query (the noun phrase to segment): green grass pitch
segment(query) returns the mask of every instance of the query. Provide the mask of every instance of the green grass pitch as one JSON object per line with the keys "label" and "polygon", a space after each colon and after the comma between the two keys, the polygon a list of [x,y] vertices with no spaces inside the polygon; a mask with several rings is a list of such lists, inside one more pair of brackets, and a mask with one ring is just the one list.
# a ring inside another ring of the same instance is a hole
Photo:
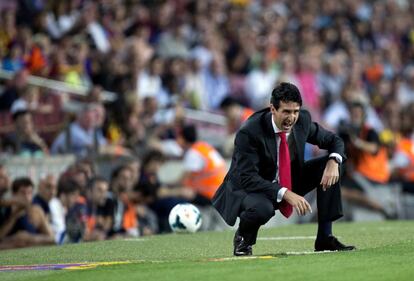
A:
{"label": "green grass pitch", "polygon": [[[365,280],[414,280],[414,221],[397,221],[395,222],[341,223],[334,224],[334,231],[343,243],[356,245],[359,250],[351,252],[312,254],[305,254],[312,251],[316,229],[315,224],[296,225],[274,228],[262,229],[259,234],[260,239],[254,247],[254,255],[259,256],[271,256],[271,258],[258,258],[254,259],[232,258],[232,231],[220,232],[204,232],[193,234],[175,234],[146,237],[134,240],[121,240],[16,250],[0,251],[0,265],[22,265],[85,262],[132,261],[128,264],[101,266],[92,269],[0,272],[0,281],[17,280],[66,280],[70,281],[93,280],[180,280],[212,280],[216,281],[227,280],[261,280]],[[296,237],[296,239],[284,239],[287,237]]]}

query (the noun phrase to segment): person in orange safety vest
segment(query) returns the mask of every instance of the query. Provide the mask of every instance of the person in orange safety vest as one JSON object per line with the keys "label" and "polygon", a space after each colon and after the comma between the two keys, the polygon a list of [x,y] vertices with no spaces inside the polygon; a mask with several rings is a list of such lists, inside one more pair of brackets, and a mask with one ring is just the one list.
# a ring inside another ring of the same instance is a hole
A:
{"label": "person in orange safety vest", "polygon": [[196,192],[196,196],[192,203],[200,205],[209,205],[211,199],[222,182],[226,174],[227,168],[225,160],[213,146],[205,142],[197,140],[197,133],[196,128],[192,125],[185,125],[176,140],[185,152],[183,161],[185,172],[181,183],[186,187],[190,188]]}
{"label": "person in orange safety vest", "polygon": [[365,108],[363,103],[359,101],[354,101],[350,106],[350,123],[341,123],[338,134],[344,141],[348,158],[342,180],[342,195],[344,199],[372,210],[380,213],[386,218],[393,218],[395,214],[389,210],[387,210],[383,204],[372,198],[365,192],[365,189],[357,179],[358,175],[367,180],[373,187],[383,184],[387,184],[391,175],[387,149],[380,141],[379,137],[376,131],[365,124]]}

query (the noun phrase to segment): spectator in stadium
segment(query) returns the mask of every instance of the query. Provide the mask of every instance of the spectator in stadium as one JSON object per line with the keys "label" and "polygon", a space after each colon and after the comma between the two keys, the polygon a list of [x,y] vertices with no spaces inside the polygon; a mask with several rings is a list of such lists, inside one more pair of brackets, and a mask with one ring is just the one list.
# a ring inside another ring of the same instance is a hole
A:
{"label": "spectator in stadium", "polygon": [[74,122],[70,123],[66,129],[58,135],[54,142],[53,142],[51,150],[52,154],[57,154],[72,153],[78,156],[87,156],[97,152],[101,146],[105,146],[107,142],[101,132],[96,130],[97,121],[98,122],[94,104],[87,104],[83,105]]}
{"label": "spectator in stadium", "polygon": [[[142,104],[134,101],[125,105],[125,116],[118,121],[121,135],[121,143],[135,153],[135,154],[140,156],[146,148],[146,138],[149,136],[146,132],[146,123],[143,119],[143,113]],[[114,118],[119,118],[118,116]]]}
{"label": "spectator in stadium", "polygon": [[84,232],[86,220],[86,214],[85,209],[79,206],[80,187],[76,182],[69,178],[61,177],[58,182],[57,193],[57,197],[52,199],[49,205],[51,213],[52,227],[54,234],[55,243],[60,244],[74,242],[78,242],[82,239]]}
{"label": "spectator in stadium", "polygon": [[229,134],[233,134],[237,132],[242,124],[255,112],[250,108],[246,107],[242,105],[235,99],[231,97],[226,97],[221,103],[220,108],[224,113],[227,119],[227,129]]}
{"label": "spectator in stadium", "polygon": [[278,78],[278,74],[275,70],[271,68],[270,62],[265,58],[260,58],[259,68],[253,68],[248,74],[246,78],[246,89],[245,91],[248,98],[252,107],[257,110],[261,109],[266,106],[268,94],[274,86]]}
{"label": "spectator in stadium", "polygon": [[331,55],[328,55],[325,59],[322,66],[322,70],[319,75],[319,83],[321,92],[324,98],[323,102],[326,106],[336,101],[340,100],[340,96],[346,82],[345,56],[340,51]]}
{"label": "spectator in stadium", "polygon": [[192,58],[189,60],[187,72],[185,78],[185,85],[184,91],[186,100],[191,108],[199,109],[200,110],[204,110],[208,109],[208,97],[206,93],[206,88],[204,83],[203,76],[204,71],[202,68],[200,60],[196,58]]}
{"label": "spectator in stadium", "polygon": [[[59,242],[79,242],[83,240],[86,231],[87,215],[87,192],[88,182],[93,178],[95,174],[92,163],[87,159],[83,159],[76,162],[72,165],[60,176],[59,183],[63,190],[69,189],[72,187],[75,191],[72,192],[69,190],[65,192],[63,200],[65,223],[65,233],[64,240]],[[57,204],[56,209],[57,209],[57,213],[62,214],[61,204]],[[57,226],[61,225],[59,218],[57,221]],[[74,203],[72,204],[73,198],[76,198]]]}
{"label": "spectator in stadium", "polygon": [[163,72],[164,68],[164,60],[158,56],[154,56],[149,63],[148,69],[144,69],[138,74],[137,85],[137,95],[140,100],[146,97],[151,97],[156,98],[159,103],[162,102],[161,92],[162,88],[162,83],[161,76]]}
{"label": "spectator in stadium", "polygon": [[361,204],[370,209],[381,213],[387,218],[391,216],[386,208],[367,195],[367,189],[371,186],[375,188],[375,186],[387,184],[390,178],[391,172],[389,166],[388,152],[385,146],[381,144],[378,133],[366,124],[366,112],[364,103],[357,100],[350,104],[350,122],[344,122],[339,127],[338,134],[344,141],[347,154],[350,159],[345,166],[345,171],[343,181],[344,198],[348,199],[353,202]]}
{"label": "spectator in stadium", "polygon": [[3,144],[5,150],[18,155],[45,155],[49,154],[49,150],[47,145],[43,139],[39,135],[35,130],[33,122],[32,115],[29,111],[25,110],[21,111],[18,111],[13,114],[13,119],[15,128],[14,132],[5,137]]}
{"label": "spectator in stadium", "polygon": [[402,82],[400,86],[397,90],[397,94],[398,100],[399,101],[401,105],[406,105],[411,103],[414,102],[414,67],[413,65],[409,65],[404,71],[403,81]]}
{"label": "spectator in stadium", "polygon": [[3,206],[8,205],[8,207],[5,211],[6,214],[0,226],[0,249],[34,246],[49,245],[54,243],[53,233],[46,217],[41,207],[32,204],[33,190],[34,185],[29,178],[16,178],[12,184],[12,199],[5,202],[2,202]]}
{"label": "spectator in stadium", "polygon": [[398,141],[396,145],[396,150],[391,162],[392,162],[392,166],[394,177],[401,182],[402,187],[403,191],[409,193],[414,194],[414,110],[414,103],[407,105],[401,113],[401,136]]}
{"label": "spectator in stadium", "polygon": [[135,157],[131,157],[131,159],[127,160],[128,161],[124,164],[132,171],[132,185],[135,186],[137,185],[140,179],[142,169],[141,168],[142,164],[140,159]]}
{"label": "spectator in stadium", "polygon": [[172,23],[166,31],[161,34],[159,40],[157,48],[157,53],[163,58],[177,58],[175,57],[184,58],[188,58],[190,50],[189,49],[188,43],[185,37],[185,23],[181,21],[177,20]]}
{"label": "spectator in stadium", "polygon": [[177,142],[182,148],[184,152],[183,161],[183,174],[179,183],[177,184],[189,189],[195,193],[190,203],[197,205],[203,216],[203,221],[202,230],[216,230],[223,229],[223,222],[216,210],[212,207],[211,202],[214,194],[224,178],[227,170],[227,166],[225,161],[218,151],[212,146],[206,142],[199,140],[196,127],[193,125],[184,125],[181,129],[177,136]]}
{"label": "spectator in stadium", "polygon": [[[315,251],[339,251],[354,250],[355,246],[347,246],[338,241],[332,234],[332,222],[336,220],[342,216],[342,208],[339,179],[339,166],[345,158],[344,153],[344,144],[338,136],[324,129],[316,123],[312,122],[310,114],[306,110],[301,110],[302,102],[301,94],[296,86],[286,82],[282,82],[271,92],[270,107],[255,113],[245,124],[237,134],[235,142],[235,148],[230,169],[224,181],[219,188],[213,198],[213,204],[229,225],[234,225],[238,216],[240,223],[234,237],[234,255],[252,255],[252,247],[255,243],[259,228],[275,215],[276,208],[287,218],[292,214],[294,208],[300,216],[312,211],[310,204],[303,196],[317,187],[318,223],[318,232],[315,244]],[[304,149],[306,141],[328,151],[328,155],[304,162]]]}
{"label": "spectator in stadium", "polygon": [[205,70],[203,79],[204,79],[206,95],[208,98],[208,109],[211,110],[219,109],[220,104],[225,97],[229,95],[230,89],[230,84],[228,79],[226,66],[223,57],[214,57],[210,64],[208,69]]}
{"label": "spectator in stadium", "polygon": [[38,187],[38,191],[36,195],[34,196],[33,200],[33,204],[41,207],[47,218],[49,222],[51,218],[50,212],[49,203],[56,195],[57,191],[57,185],[55,177],[53,175],[49,174],[40,180]]}
{"label": "spectator in stadium", "polygon": [[16,73],[6,86],[0,96],[0,111],[10,111],[12,105],[14,101],[18,99],[22,91],[26,86],[27,84],[28,74],[29,74],[27,70],[25,69],[20,70],[22,71],[16,72]]}
{"label": "spectator in stadium", "polygon": [[12,45],[9,50],[9,53],[3,58],[2,63],[2,69],[13,72],[19,71],[23,69],[24,68],[24,64],[22,48],[20,45],[16,44],[12,44]]}
{"label": "spectator in stadium", "polygon": [[9,192],[11,187],[10,184],[10,179],[8,175],[7,171],[4,166],[0,163],[0,226],[5,222],[6,218],[6,214],[8,206],[6,196],[7,196]]}
{"label": "spectator in stadium", "polygon": [[44,114],[51,113],[53,110],[52,106],[48,104],[41,104],[39,101],[40,95],[40,88],[33,86],[28,86],[23,89],[20,97],[12,103],[10,111],[13,113],[20,111],[28,111],[32,113],[40,113]]}
{"label": "spectator in stadium", "polygon": [[16,9],[12,8],[5,8],[1,11],[0,18],[1,25],[0,30],[0,54],[2,57],[7,54],[8,47],[9,47],[16,35],[17,30],[16,29]]}
{"label": "spectator in stadium", "polygon": [[[158,232],[169,232],[170,230],[168,223],[168,216],[171,210],[176,204],[192,201],[195,196],[195,192],[187,188],[180,186],[168,186],[160,181],[158,174],[161,167],[165,160],[165,156],[159,150],[151,150],[143,157],[142,166],[140,179],[135,188],[137,192],[141,202],[148,206],[156,214],[158,221]],[[154,223],[148,220],[147,224],[152,224]]]}
{"label": "spectator in stadium", "polygon": [[67,170],[62,173],[59,180],[70,180],[75,183],[78,187],[80,194],[78,198],[78,202],[82,204],[86,204],[86,190],[88,182],[94,175],[94,173],[89,169],[90,167],[87,163],[84,164],[84,160],[76,162],[68,167]]}
{"label": "spectator in stadium", "polygon": [[223,151],[225,156],[231,156],[232,152],[233,152],[235,135],[241,125],[255,112],[251,108],[245,107],[240,104],[237,100],[231,97],[226,97],[222,102],[220,106],[221,109],[224,113],[226,118],[227,124],[227,130],[228,136],[223,147]]}
{"label": "spectator in stadium", "polygon": [[113,224],[109,235],[114,238],[121,237],[135,237],[139,236],[138,225],[137,206],[138,199],[136,195],[133,191],[133,175],[131,175],[137,171],[132,171],[129,166],[123,165],[113,170],[111,177],[110,186],[111,193],[110,200],[110,207],[113,211]]}
{"label": "spectator in stadium", "polygon": [[113,213],[108,200],[109,184],[104,178],[100,177],[95,177],[90,180],[88,184],[87,197],[87,217],[85,233],[82,240],[87,241],[104,240],[109,232],[113,223]]}

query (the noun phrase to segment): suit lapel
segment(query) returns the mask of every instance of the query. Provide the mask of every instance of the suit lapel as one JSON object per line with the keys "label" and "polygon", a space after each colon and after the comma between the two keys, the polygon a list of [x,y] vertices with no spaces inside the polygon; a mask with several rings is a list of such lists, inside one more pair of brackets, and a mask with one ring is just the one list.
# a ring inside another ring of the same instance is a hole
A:
{"label": "suit lapel", "polygon": [[265,119],[265,132],[264,137],[266,146],[268,149],[271,155],[272,159],[276,166],[277,160],[277,155],[276,140],[275,135],[271,121],[271,114],[270,112],[266,114]]}
{"label": "suit lapel", "polygon": [[290,136],[289,134],[288,142],[289,150],[291,161],[295,160],[295,159],[297,155],[296,155],[298,151],[298,147],[296,137],[297,133],[296,132],[296,127],[294,126],[292,130]]}

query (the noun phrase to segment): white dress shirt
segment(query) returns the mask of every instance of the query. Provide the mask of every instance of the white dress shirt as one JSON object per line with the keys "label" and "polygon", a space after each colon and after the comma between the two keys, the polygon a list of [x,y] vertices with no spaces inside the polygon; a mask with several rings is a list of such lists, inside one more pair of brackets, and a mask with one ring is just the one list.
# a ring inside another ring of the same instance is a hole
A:
{"label": "white dress shirt", "polygon": [[[272,115],[272,125],[274,132],[276,136],[276,141],[277,155],[279,155],[280,142],[281,142],[280,136],[277,134],[283,131],[277,127],[274,121]],[[284,196],[284,195],[288,189],[285,187],[280,187],[282,188],[278,191],[277,198],[277,203],[281,202]],[[340,154],[336,153],[332,153],[328,156],[333,157],[334,157],[338,159],[341,164],[342,162],[342,158]],[[276,173],[275,178],[273,182],[279,182],[279,169],[276,169]],[[286,133],[286,139],[288,140],[290,133]],[[279,157],[277,157],[277,167],[279,167]]]}

